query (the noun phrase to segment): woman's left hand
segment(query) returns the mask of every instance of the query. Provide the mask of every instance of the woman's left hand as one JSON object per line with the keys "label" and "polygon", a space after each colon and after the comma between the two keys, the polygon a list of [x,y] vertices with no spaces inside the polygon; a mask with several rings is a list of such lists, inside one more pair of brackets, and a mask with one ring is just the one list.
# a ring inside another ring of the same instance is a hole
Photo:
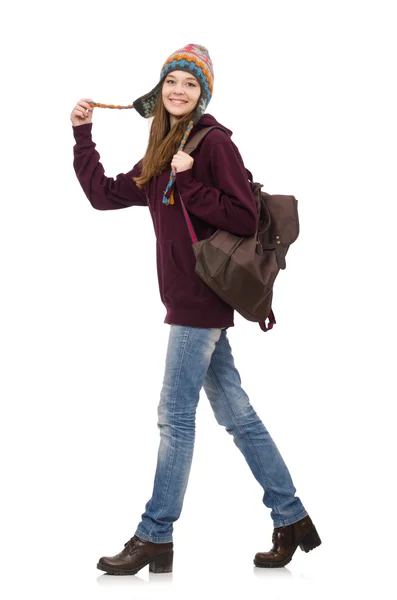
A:
{"label": "woman's left hand", "polygon": [[171,168],[175,175],[176,172],[180,173],[193,167],[194,159],[190,155],[180,150],[173,157],[171,164]]}

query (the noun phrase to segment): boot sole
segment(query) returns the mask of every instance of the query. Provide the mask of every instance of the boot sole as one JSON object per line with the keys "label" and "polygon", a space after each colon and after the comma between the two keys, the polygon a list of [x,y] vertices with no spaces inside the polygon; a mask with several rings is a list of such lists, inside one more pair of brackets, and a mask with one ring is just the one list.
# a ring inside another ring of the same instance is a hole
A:
{"label": "boot sole", "polygon": [[288,557],[282,561],[276,562],[264,562],[254,558],[254,565],[258,567],[267,568],[276,568],[283,567],[291,561],[294,554],[298,546],[299,546],[301,550],[307,553],[322,544],[322,542],[319,536],[315,527],[313,526],[311,530],[304,536],[301,539],[298,545]]}
{"label": "boot sole", "polygon": [[96,567],[100,570],[104,571],[110,575],[135,575],[140,570],[149,564],[149,571],[155,573],[170,573],[173,569],[173,551],[157,556],[148,560],[132,569],[124,570],[114,567],[103,565],[98,562]]}

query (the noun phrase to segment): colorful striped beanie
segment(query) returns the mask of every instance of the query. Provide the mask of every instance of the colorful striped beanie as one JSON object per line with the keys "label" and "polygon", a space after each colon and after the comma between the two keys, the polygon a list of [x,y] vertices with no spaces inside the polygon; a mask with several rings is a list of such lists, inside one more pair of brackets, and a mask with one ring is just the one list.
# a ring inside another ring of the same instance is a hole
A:
{"label": "colorful striped beanie", "polygon": [[[124,106],[106,105],[92,102],[91,106],[114,108],[135,108],[139,114],[145,118],[152,117],[154,108],[162,87],[163,82],[166,76],[171,72],[175,70],[184,70],[194,75],[199,81],[201,88],[201,94],[194,114],[188,125],[181,142],[178,151],[182,150],[193,127],[199,120],[204,113],[209,103],[212,96],[214,78],[213,67],[208,51],[204,46],[195,44],[189,44],[172,53],[163,64],[160,74],[160,79],[156,86],[148,93],[135,100],[132,105]],[[169,180],[163,198],[163,203],[167,205],[174,204],[174,199],[172,186],[175,180],[175,176],[171,169]]]}

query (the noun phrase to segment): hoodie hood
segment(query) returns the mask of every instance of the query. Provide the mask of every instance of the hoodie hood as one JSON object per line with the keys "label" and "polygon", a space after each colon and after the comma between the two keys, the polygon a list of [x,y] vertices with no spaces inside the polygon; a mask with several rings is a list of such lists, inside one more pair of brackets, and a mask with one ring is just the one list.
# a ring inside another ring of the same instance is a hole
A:
{"label": "hoodie hood", "polygon": [[206,113],[201,116],[201,117],[197,123],[192,129],[189,137],[192,137],[195,133],[199,131],[205,127],[216,126],[222,127],[226,131],[230,137],[233,135],[233,132],[225,126],[218,122],[213,115]]}

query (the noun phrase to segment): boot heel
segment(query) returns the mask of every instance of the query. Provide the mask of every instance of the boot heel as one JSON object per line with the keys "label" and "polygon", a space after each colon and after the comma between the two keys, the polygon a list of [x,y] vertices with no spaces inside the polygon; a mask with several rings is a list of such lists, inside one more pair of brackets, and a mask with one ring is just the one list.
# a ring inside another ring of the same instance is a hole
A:
{"label": "boot heel", "polygon": [[322,543],[320,538],[314,525],[310,532],[307,533],[302,539],[299,545],[301,549],[306,552],[306,553],[320,545]]}
{"label": "boot heel", "polygon": [[151,562],[149,564],[149,571],[155,573],[165,573],[172,572],[173,568],[173,550],[157,557]]}

